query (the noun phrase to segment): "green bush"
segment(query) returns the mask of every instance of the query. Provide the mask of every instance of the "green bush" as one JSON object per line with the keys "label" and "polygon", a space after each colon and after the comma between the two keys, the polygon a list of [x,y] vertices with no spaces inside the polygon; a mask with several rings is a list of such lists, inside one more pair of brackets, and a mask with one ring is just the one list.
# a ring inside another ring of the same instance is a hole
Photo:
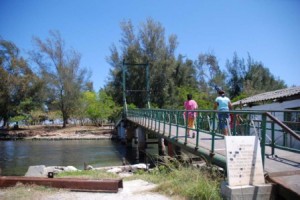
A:
{"label": "green bush", "polygon": [[166,162],[161,163],[155,168],[148,172],[141,173],[135,174],[133,179],[142,179],[158,184],[156,191],[169,196],[180,196],[187,199],[211,199],[215,200],[222,199],[220,191],[220,184],[224,177],[217,169],[213,167],[209,167],[197,168],[190,166],[185,166],[176,160],[171,158],[172,159],[165,159]]}

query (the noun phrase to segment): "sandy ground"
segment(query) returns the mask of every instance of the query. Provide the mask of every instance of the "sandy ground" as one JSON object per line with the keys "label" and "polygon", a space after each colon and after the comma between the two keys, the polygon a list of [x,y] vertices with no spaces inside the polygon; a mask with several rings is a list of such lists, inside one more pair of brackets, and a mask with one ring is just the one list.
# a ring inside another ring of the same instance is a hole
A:
{"label": "sandy ground", "polygon": [[94,192],[96,193],[86,192],[72,192],[64,191],[56,193],[52,195],[45,196],[42,200],[58,200],[56,199],[65,200],[83,200],[81,199],[90,200],[100,200],[98,199],[105,200],[170,200],[172,199],[168,197],[154,192],[150,192],[156,187],[156,185],[142,180],[134,180],[130,181],[123,181],[123,189],[119,189],[118,193],[100,193]]}

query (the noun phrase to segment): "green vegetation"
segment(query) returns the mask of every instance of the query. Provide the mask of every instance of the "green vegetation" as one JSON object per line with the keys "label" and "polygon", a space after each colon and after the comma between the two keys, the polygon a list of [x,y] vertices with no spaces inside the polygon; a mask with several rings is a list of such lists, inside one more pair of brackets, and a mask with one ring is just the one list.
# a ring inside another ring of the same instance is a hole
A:
{"label": "green vegetation", "polygon": [[104,90],[100,90],[98,93],[90,91],[84,92],[80,99],[78,108],[79,108],[74,116],[78,119],[82,120],[81,121],[81,124],[83,124],[84,119],[88,118],[92,121],[94,125],[101,125],[107,121],[108,119],[112,120],[116,118],[120,112],[122,108],[115,103],[112,98],[112,97],[107,94]]}
{"label": "green vegetation", "polygon": [[43,84],[42,80],[37,76],[24,58],[20,56],[20,50],[11,42],[0,39],[0,121],[3,120],[5,127],[6,123],[12,118],[16,116],[15,121],[23,117],[16,117],[21,115],[24,117],[26,117],[30,111],[40,104],[41,96],[41,92]]}
{"label": "green vegetation", "polygon": [[220,174],[204,169],[200,170],[196,168],[187,167],[182,167],[178,169],[169,170],[169,168],[162,166],[156,169],[155,169],[149,173],[143,173],[135,175],[134,178],[142,179],[158,184],[156,191],[169,196],[180,196],[187,199],[212,199],[216,200],[218,199],[222,199],[220,193],[220,182],[222,179]]}
{"label": "green vegetation", "polygon": [[198,168],[192,166],[187,163],[181,163],[177,160],[173,158],[168,157],[164,158],[164,162],[159,164],[156,168],[153,169],[148,172],[140,171],[130,178],[137,179],[142,179],[157,184],[158,186],[156,189],[157,192],[170,196],[179,197],[190,200],[195,199],[215,199],[213,200],[221,199],[220,188],[220,184],[224,177],[214,166]]}
{"label": "green vegetation", "polygon": [[54,177],[60,178],[67,177],[81,178],[94,179],[110,179],[119,178],[119,176],[117,174],[105,172],[104,170],[83,170],[85,171],[81,171],[65,172],[60,173]]}

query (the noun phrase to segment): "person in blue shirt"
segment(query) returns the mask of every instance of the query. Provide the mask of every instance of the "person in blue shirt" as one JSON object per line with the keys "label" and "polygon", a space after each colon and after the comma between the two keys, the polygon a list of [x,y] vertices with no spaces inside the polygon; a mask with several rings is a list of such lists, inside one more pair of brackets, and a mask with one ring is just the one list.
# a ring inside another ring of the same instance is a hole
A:
{"label": "person in blue shirt", "polygon": [[[214,109],[220,111],[226,111],[224,112],[231,110],[232,108],[231,102],[229,98],[225,96],[225,92],[223,90],[219,89],[218,92],[219,96],[215,99]],[[228,135],[227,121],[229,120],[229,113],[218,113],[219,121],[219,127],[221,131],[222,131],[224,135]]]}

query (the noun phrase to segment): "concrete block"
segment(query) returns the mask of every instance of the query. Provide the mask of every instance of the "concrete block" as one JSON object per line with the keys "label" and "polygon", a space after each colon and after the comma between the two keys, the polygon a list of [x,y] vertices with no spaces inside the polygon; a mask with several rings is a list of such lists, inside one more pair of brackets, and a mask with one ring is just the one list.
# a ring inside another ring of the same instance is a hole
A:
{"label": "concrete block", "polygon": [[271,200],[273,199],[272,194],[272,184],[251,185],[241,186],[229,186],[227,182],[223,182],[221,185],[221,193],[224,199],[229,200],[241,200],[239,199],[248,200],[254,200],[252,199],[259,200]]}
{"label": "concrete block", "polygon": [[27,177],[45,177],[47,173],[46,168],[46,166],[44,165],[39,165],[35,166],[30,166],[28,170],[25,175]]}
{"label": "concrete block", "polygon": [[261,153],[258,136],[225,136],[226,148],[226,161],[228,178],[228,182],[230,186],[237,186],[252,185],[265,184],[263,168],[261,156]]}

